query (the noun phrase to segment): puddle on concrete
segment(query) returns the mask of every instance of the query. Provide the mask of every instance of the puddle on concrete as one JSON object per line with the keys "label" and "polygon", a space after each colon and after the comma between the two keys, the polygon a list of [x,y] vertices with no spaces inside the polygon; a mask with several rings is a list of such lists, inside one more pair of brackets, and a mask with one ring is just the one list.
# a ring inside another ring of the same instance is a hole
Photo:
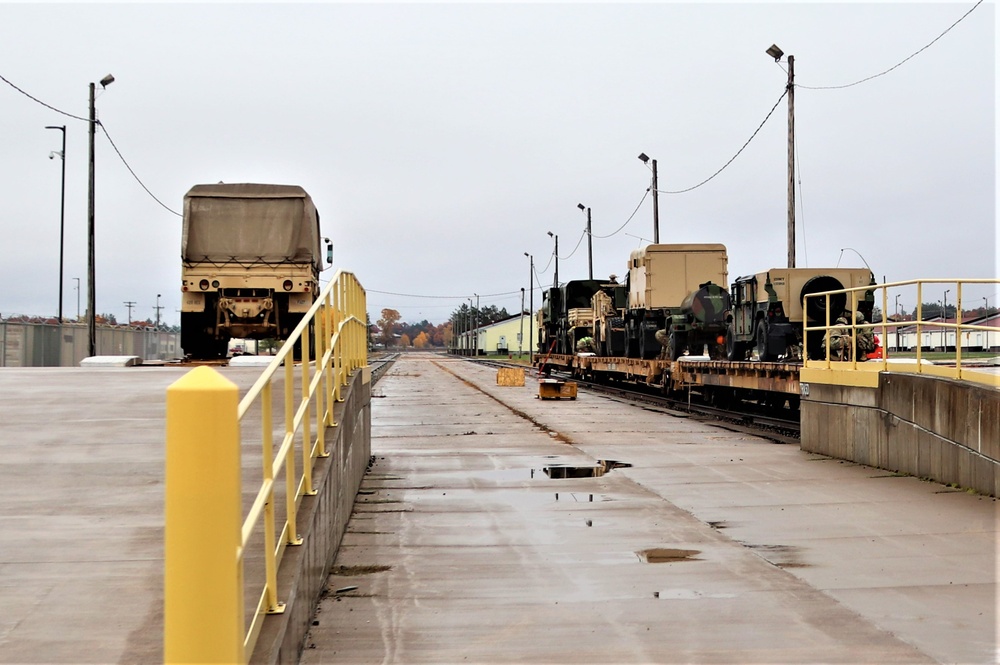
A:
{"label": "puddle on concrete", "polygon": [[653,548],[636,552],[637,556],[645,563],[666,563],[695,560],[695,556],[701,553],[699,550],[694,550],[667,548]]}
{"label": "puddle on concrete", "polygon": [[598,466],[577,466],[559,465],[547,466],[542,471],[549,477],[553,479],[600,477],[614,469],[621,468],[628,468],[632,466],[631,464],[612,460],[598,460]]}
{"label": "puddle on concrete", "polygon": [[467,472],[471,477],[502,481],[528,480],[545,478],[554,479],[564,479],[600,477],[614,469],[631,467],[631,464],[612,460],[598,460],[596,465],[579,466],[571,465],[551,465],[540,468],[527,468],[497,469]]}

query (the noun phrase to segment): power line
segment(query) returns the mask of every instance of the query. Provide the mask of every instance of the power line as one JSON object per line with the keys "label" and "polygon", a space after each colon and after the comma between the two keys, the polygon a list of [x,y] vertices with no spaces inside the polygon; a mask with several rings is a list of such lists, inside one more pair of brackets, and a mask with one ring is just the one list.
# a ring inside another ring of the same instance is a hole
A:
{"label": "power line", "polygon": [[586,237],[586,229],[584,229],[579,240],[574,248],[568,256],[562,257],[557,257],[563,260],[567,260],[572,257],[580,246],[584,237]]}
{"label": "power line", "polygon": [[591,233],[592,238],[605,239],[612,237],[622,231],[630,222],[634,217],[650,192],[650,188],[647,188],[641,200],[632,213],[618,229],[610,234],[606,235],[598,235]]}
{"label": "power line", "polygon": [[709,177],[696,185],[685,189],[673,191],[663,190],[657,190],[658,192],[666,194],[679,194],[688,192],[700,187],[713,179],[732,163],[743,151],[756,136],[775,110],[787,93],[787,88],[783,92],[767,115],[750,137],[729,161],[726,162],[722,167]]}
{"label": "power line", "polygon": [[58,113],[68,117],[86,122],[89,122],[89,119],[71,114],[61,110],[44,102],[28,93],[1,75],[0,74],[0,79],[14,89],[30,99],[43,106]]}
{"label": "power line", "polygon": [[887,74],[897,68],[928,48],[940,39],[957,25],[976,9],[984,0],[979,0],[973,7],[930,42],[912,54],[895,65],[881,72],[854,82],[848,84],[832,86],[805,86],[796,84],[796,87],[812,90],[827,90],[848,88],[871,80]]}
{"label": "power line", "polygon": [[101,122],[97,121],[97,123],[101,128],[110,143],[121,160],[133,177],[152,199],[165,209],[178,217],[182,217],[182,215],[168,207],[153,194],[139,178],[123,156],[108,133],[105,126]]}
{"label": "power line", "polygon": [[[410,294],[382,291],[365,288],[366,293],[376,293],[382,295],[388,295],[400,297],[406,297],[426,299],[444,299],[453,300],[457,299],[464,300],[468,299],[470,295],[460,296],[432,295]],[[489,294],[479,294],[479,298],[487,298],[505,296],[516,294],[520,294],[519,288],[517,291]]]}
{"label": "power line", "polygon": [[[120,159],[134,178],[150,197],[165,209],[180,218],[182,215],[168,207],[153,194],[140,179],[124,157],[111,138],[102,122],[95,120],[95,124],[100,126],[106,137]],[[14,84],[0,74],[0,80],[1,80],[28,98],[45,107],[56,112],[71,118],[90,123],[89,119],[71,114],[61,110],[35,97]]]}

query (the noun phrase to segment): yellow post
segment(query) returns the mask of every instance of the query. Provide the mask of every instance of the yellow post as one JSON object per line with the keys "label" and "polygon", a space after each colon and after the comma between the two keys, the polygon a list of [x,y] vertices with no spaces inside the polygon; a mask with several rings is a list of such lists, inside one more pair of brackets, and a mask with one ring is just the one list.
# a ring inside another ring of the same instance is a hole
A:
{"label": "yellow post", "polygon": [[242,521],[239,429],[237,417],[238,387],[211,367],[196,367],[167,388],[166,415],[165,574],[164,583],[164,659],[166,663],[244,663],[244,622],[242,568],[240,560],[241,526]]}

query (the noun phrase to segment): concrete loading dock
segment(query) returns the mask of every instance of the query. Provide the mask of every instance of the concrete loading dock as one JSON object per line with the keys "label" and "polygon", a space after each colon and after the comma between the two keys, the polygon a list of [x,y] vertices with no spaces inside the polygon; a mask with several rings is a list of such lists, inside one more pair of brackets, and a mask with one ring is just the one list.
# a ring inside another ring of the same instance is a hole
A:
{"label": "concrete loading dock", "polygon": [[[996,647],[995,504],[994,500],[711,427],[694,418],[673,416],[583,392],[575,402],[541,402],[531,379],[524,388],[495,386],[495,370],[456,360],[413,354],[403,357],[374,390],[372,443],[376,463],[366,478],[302,661],[306,663],[371,662],[993,662]],[[565,477],[558,469],[610,468],[599,460],[632,464],[588,477]]]}

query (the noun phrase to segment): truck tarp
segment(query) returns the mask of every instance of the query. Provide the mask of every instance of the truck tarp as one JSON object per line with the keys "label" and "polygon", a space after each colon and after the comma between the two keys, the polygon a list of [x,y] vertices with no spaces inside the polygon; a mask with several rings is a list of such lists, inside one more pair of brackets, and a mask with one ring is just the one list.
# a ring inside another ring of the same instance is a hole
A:
{"label": "truck tarp", "polygon": [[318,214],[309,195],[300,186],[253,184],[194,185],[185,196],[182,239],[182,259],[187,262],[294,263],[311,263],[321,269],[321,257]]}

